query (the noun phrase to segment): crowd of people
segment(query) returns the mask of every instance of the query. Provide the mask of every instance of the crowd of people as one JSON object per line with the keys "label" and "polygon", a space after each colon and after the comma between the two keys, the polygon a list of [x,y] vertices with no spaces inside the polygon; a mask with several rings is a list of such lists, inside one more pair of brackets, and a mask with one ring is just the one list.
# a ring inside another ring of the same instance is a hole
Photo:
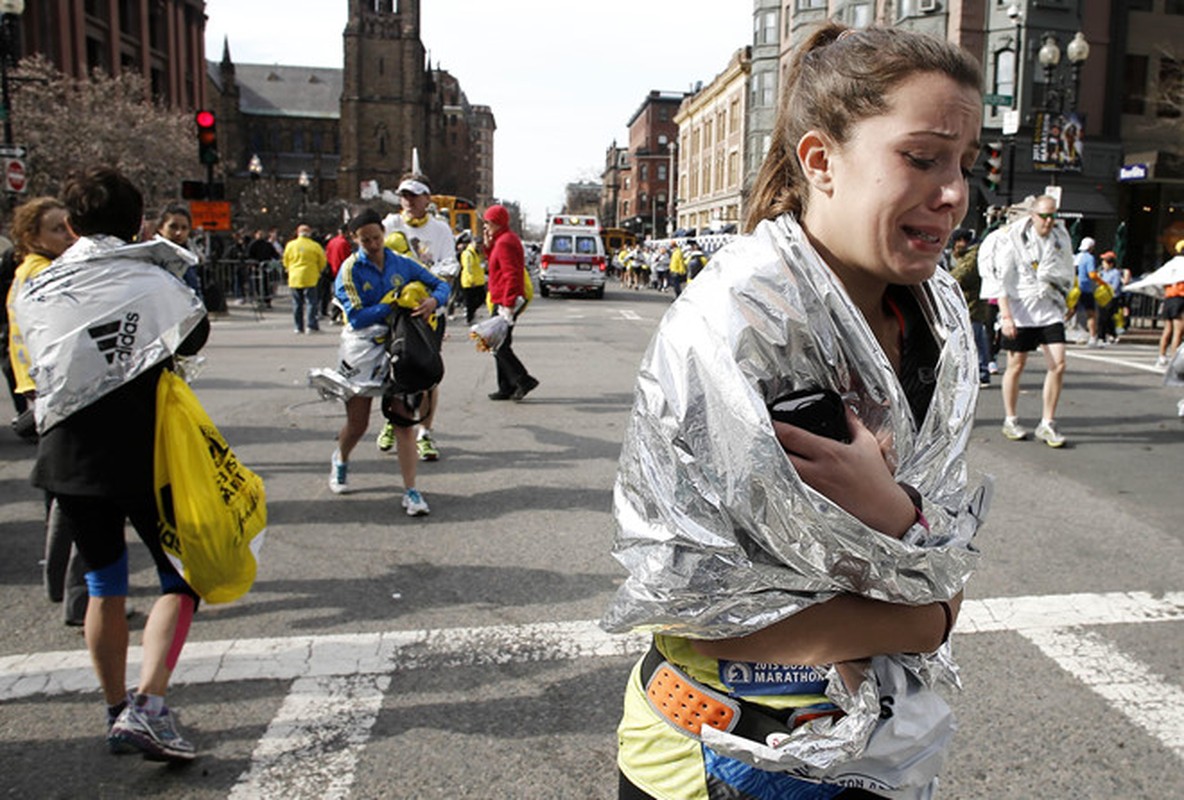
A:
{"label": "crowd of people", "polygon": [[711,259],[700,247],[696,239],[688,238],[683,240],[660,242],[646,241],[621,248],[610,256],[612,274],[620,279],[623,287],[635,290],[647,288],[662,292],[672,291],[675,299],[681,294],[685,286],[698,275]]}

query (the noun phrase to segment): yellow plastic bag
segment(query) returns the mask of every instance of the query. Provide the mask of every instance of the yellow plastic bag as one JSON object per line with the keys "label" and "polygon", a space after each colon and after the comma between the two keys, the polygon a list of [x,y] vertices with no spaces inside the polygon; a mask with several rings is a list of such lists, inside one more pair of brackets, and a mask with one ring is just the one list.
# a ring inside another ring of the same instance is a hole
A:
{"label": "yellow plastic bag", "polygon": [[258,552],[264,540],[267,514],[263,479],[240,463],[183,378],[166,369],[162,374],[157,387],[154,479],[163,549],[185,580],[207,603],[228,603],[249,591],[256,576]]}
{"label": "yellow plastic bag", "polygon": [[1081,292],[1078,282],[1075,277],[1073,286],[1066,298],[1066,304],[1068,312],[1072,313],[1074,310],[1080,298]]}
{"label": "yellow plastic bag", "polygon": [[[534,298],[534,285],[528,268],[524,268],[524,281],[523,296],[526,302],[519,311],[519,314],[526,309],[529,304]],[[486,305],[490,314],[492,314],[494,305],[491,295],[487,291],[486,296]]]}
{"label": "yellow plastic bag", "polygon": [[1104,281],[1099,280],[1095,282],[1094,295],[1095,301],[1098,307],[1104,308],[1110,304],[1114,298],[1114,291],[1112,287]]}

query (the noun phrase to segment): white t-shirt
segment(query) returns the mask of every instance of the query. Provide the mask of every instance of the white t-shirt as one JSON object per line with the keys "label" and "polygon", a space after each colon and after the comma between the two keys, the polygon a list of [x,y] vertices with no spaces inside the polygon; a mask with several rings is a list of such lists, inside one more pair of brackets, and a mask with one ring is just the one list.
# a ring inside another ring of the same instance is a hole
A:
{"label": "white t-shirt", "polygon": [[423,225],[417,226],[409,225],[401,214],[389,214],[383,222],[386,235],[398,231],[404,234],[410,247],[415,251],[420,262],[428,269],[441,278],[450,279],[458,273],[460,265],[456,255],[454,238],[447,223],[435,217],[429,217]]}

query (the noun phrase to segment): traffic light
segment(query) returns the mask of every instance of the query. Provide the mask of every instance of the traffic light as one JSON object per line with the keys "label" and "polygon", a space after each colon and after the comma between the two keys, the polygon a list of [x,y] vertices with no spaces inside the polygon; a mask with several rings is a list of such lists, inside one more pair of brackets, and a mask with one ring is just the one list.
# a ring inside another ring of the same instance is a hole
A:
{"label": "traffic light", "polygon": [[985,182],[986,186],[992,193],[997,192],[1000,184],[1003,158],[1002,153],[1002,144],[998,142],[992,142],[985,145],[986,161],[986,169]]}
{"label": "traffic light", "polygon": [[215,113],[208,110],[198,110],[195,115],[199,148],[199,163],[210,166],[218,163],[219,159],[217,148]]}

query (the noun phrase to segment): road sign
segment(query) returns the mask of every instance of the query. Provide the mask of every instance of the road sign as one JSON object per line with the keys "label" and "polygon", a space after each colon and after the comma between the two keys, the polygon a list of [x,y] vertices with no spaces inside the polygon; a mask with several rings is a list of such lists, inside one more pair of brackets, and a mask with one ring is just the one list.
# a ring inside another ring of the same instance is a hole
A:
{"label": "road sign", "polygon": [[1018,109],[1009,109],[1003,113],[1002,134],[1006,136],[1014,136],[1019,130],[1020,113]]}
{"label": "road sign", "polygon": [[12,158],[25,159],[27,155],[27,147],[23,145],[9,144],[0,144],[0,158]]}
{"label": "road sign", "polygon": [[231,216],[231,203],[227,201],[195,201],[190,202],[189,206],[194,228],[200,228],[206,231],[232,231]]}
{"label": "road sign", "polygon": [[27,175],[24,160],[17,158],[7,158],[4,171],[6,191],[14,193],[24,193],[27,188]]}
{"label": "road sign", "polygon": [[993,94],[983,94],[983,102],[985,105],[998,106],[1010,106],[1013,102],[1013,95]]}

